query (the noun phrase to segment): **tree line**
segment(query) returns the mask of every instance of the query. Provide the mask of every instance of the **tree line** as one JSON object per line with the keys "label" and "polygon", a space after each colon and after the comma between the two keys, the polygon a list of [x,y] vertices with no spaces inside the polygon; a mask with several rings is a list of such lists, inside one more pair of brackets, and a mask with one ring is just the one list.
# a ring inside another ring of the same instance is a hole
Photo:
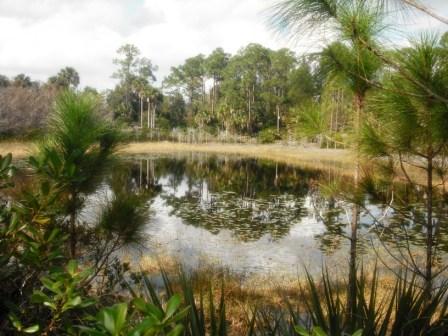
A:
{"label": "tree line", "polygon": [[[56,75],[49,77],[46,83],[31,79],[28,75],[22,73],[10,78],[0,74],[0,137],[18,137],[22,138],[31,137],[39,135],[46,126],[47,119],[58,93],[65,90],[76,90],[80,82],[80,77],[77,71],[72,67],[65,67],[59,71]],[[87,86],[83,91],[97,94],[96,90]]]}
{"label": "tree line", "polygon": [[[113,62],[120,67],[113,77],[119,79],[119,83],[108,95],[108,102],[115,118],[121,118],[129,122],[140,123],[140,127],[178,128],[186,127],[206,129],[215,133],[221,131],[233,133],[253,135],[266,128],[274,128],[278,134],[285,129],[290,122],[290,108],[318,96],[321,88],[320,75],[312,59],[300,58],[287,48],[275,51],[256,44],[249,44],[234,55],[227,53],[221,48],[217,48],[208,55],[200,54],[186,59],[183,64],[171,68],[170,74],[163,80],[161,88],[155,88],[155,78],[154,73],[157,68],[147,59],[141,57],[137,47],[128,44],[118,50],[119,57]],[[153,119],[156,114],[157,122]]]}
{"label": "tree line", "polygon": [[[299,57],[289,49],[272,50],[257,44],[250,44],[233,55],[225,52],[222,48],[218,48],[206,56],[202,54],[186,59],[183,64],[171,68],[170,74],[161,81],[161,86],[156,86],[156,73],[158,68],[147,58],[142,56],[139,49],[135,45],[127,44],[117,49],[117,56],[113,60],[117,70],[110,76],[119,81],[113,89],[100,92],[90,87],[86,87],[82,90],[93,94],[101,101],[105,114],[130,126],[145,128],[171,130],[175,128],[205,129],[214,134],[221,132],[254,136],[263,129],[272,129],[277,136],[292,127],[295,115],[290,113],[292,108],[319,97],[323,83],[318,60],[312,57]],[[28,75],[20,74],[13,78],[0,77],[0,101],[4,102],[1,109],[3,123],[0,132],[3,136],[31,133],[42,128],[50,107],[57,93],[65,89],[79,90],[80,76],[73,67],[66,67],[50,78],[44,83],[32,80]]]}
{"label": "tree line", "polygon": [[[351,56],[344,43],[336,40],[318,53],[299,56],[289,49],[272,50],[257,44],[249,44],[232,55],[217,47],[208,55],[201,54],[188,58],[180,66],[172,67],[168,76],[157,84],[156,75],[158,68],[151,60],[142,56],[136,45],[126,44],[119,48],[113,62],[117,68],[111,77],[119,81],[113,89],[100,92],[88,86],[82,90],[95,96],[102,107],[103,113],[132,127],[170,131],[174,129],[200,129],[212,134],[258,136],[261,140],[272,141],[283,138],[306,139],[317,142],[322,146],[340,147],[350,145],[355,127],[353,100],[360,97],[361,91],[354,95],[353,86],[359,84],[359,79],[353,77],[350,83],[338,75],[333,63],[338,62],[339,70],[347,70],[356,75],[357,67],[366,65],[339,61],[350,60]],[[79,90],[80,76],[74,68],[66,66],[44,83],[33,80],[23,73],[11,78],[0,75],[0,136],[20,136],[38,133],[45,125],[46,118],[57,93],[67,89]],[[376,57],[370,57],[373,62],[369,64],[374,78],[389,66]],[[438,42],[440,49],[447,49],[448,34],[444,34]],[[407,48],[380,51],[392,56],[404,52]],[[379,85],[371,85],[373,90],[366,90],[373,93]]]}

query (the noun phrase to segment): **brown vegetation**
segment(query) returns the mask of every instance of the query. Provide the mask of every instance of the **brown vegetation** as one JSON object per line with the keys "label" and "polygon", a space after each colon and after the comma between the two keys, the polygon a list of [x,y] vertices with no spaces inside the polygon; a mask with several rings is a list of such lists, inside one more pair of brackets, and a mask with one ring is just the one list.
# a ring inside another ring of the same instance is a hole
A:
{"label": "brown vegetation", "polygon": [[0,89],[0,137],[10,136],[23,138],[34,134],[40,131],[44,127],[55,96],[55,91],[49,88],[25,87],[10,86]]}

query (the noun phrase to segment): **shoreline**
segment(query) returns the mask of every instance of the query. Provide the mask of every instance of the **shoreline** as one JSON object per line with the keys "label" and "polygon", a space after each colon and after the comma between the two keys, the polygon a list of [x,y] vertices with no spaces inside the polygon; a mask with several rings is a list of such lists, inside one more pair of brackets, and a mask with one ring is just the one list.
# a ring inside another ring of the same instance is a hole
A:
{"label": "shoreline", "polygon": [[[192,152],[198,152],[216,154],[222,154],[239,155],[247,157],[270,160],[277,162],[298,166],[312,166],[316,168],[329,168],[346,171],[350,170],[353,163],[353,156],[349,150],[339,149],[322,149],[311,146],[294,146],[279,144],[227,144],[219,143],[197,144],[167,142],[133,142],[120,145],[118,150],[118,154],[124,156],[135,156],[148,154],[152,154]],[[23,159],[31,153],[33,148],[33,142],[0,142],[0,155],[5,155],[11,151],[14,159]]]}
{"label": "shoreline", "polygon": [[148,154],[169,154],[193,152],[220,155],[236,155],[244,157],[264,160],[268,160],[276,162],[304,168],[322,169],[329,169],[333,171],[337,171],[345,175],[352,175],[353,171],[353,157],[350,151],[341,149],[322,149],[310,146],[292,146],[281,144],[226,144],[220,143],[194,144],[167,142],[144,142],[142,143],[130,143],[122,146],[118,151],[119,155],[128,156],[138,156]]}

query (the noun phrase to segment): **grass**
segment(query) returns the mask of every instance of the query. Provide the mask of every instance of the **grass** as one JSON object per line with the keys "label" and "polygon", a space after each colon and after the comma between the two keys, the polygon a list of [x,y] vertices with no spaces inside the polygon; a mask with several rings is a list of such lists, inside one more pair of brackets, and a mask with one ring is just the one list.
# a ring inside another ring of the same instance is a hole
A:
{"label": "grass", "polygon": [[[291,146],[280,144],[223,144],[219,143],[197,144],[180,143],[163,141],[164,142],[133,142],[121,145],[118,152],[122,156],[136,156],[148,154],[164,154],[193,152],[197,152],[215,154],[227,154],[268,160],[300,167],[326,170],[329,169],[333,172],[339,173],[346,176],[352,176],[354,169],[354,155],[349,150],[339,149],[324,149],[318,148],[312,145],[308,146],[299,145],[297,146]],[[32,151],[34,145],[32,142],[20,141],[0,141],[0,155],[4,155],[11,152],[14,159],[25,159]],[[424,182],[425,177],[420,170],[412,166],[406,165],[409,174],[417,183]],[[436,186],[440,183],[439,179],[435,177],[434,182]],[[404,176],[401,176],[401,180],[405,181]]]}
{"label": "grass", "polygon": [[[287,277],[278,277],[266,274],[243,275],[204,262],[199,267],[187,272],[192,284],[191,290],[197,300],[203,293],[207,298],[209,287],[213,288],[213,301],[218,304],[223,291],[225,299],[226,318],[228,325],[228,335],[248,335],[248,329],[250,325],[250,318],[255,310],[258,310],[257,325],[266,323],[268,329],[273,327],[274,316],[279,317],[281,312],[283,324],[287,323],[293,316],[299,317],[308,310],[305,302],[310,302],[314,297],[323,298],[324,294],[320,275],[316,274],[315,292],[313,293],[305,268],[295,276]],[[182,268],[175,258],[161,256],[157,258],[146,255],[139,260],[136,269],[142,270],[151,279],[158,279],[160,275],[161,265],[163,265],[163,272],[170,278],[174,293],[183,293],[184,289],[177,275]],[[371,275],[375,273],[375,263],[365,264],[364,270],[366,286],[370,286],[372,280],[376,282],[378,299],[376,303],[380,303],[380,299],[388,297],[394,288],[395,278],[383,269],[381,277],[376,279]],[[337,291],[342,304],[346,301],[344,289],[346,285],[344,272],[332,273],[331,289]],[[289,335],[289,333],[279,333],[272,333],[278,335]],[[208,310],[207,302],[205,302],[206,309]],[[221,286],[224,281],[225,287]]]}
{"label": "grass", "polygon": [[[448,287],[444,284],[433,292],[433,296],[427,300],[424,293],[415,277],[404,273],[398,278],[388,272],[380,271],[375,263],[366,264],[358,270],[356,314],[351,318],[347,313],[347,275],[337,276],[333,269],[323,268],[320,276],[312,276],[304,270],[295,281],[276,283],[254,278],[248,279],[224,269],[218,269],[204,265],[192,271],[185,271],[172,259],[153,260],[148,256],[140,265],[145,275],[145,282],[155,302],[159,302],[161,297],[165,301],[175,293],[181,294],[184,298],[183,302],[192,308],[189,318],[184,322],[190,336],[217,335],[285,335],[294,335],[293,326],[299,326],[306,329],[317,326],[324,331],[315,335],[363,335],[367,336],[406,335],[446,335],[448,303],[446,297]],[[225,322],[225,329],[221,331],[221,324]]]}
{"label": "grass", "polygon": [[0,141],[0,155],[4,156],[5,155],[12,152],[14,160],[15,159],[21,159],[25,158],[29,155],[32,150],[33,146],[33,142],[21,141],[14,141],[7,140],[3,141]]}
{"label": "grass", "polygon": [[[269,160],[292,165],[320,169],[330,168],[347,173],[352,171],[351,167],[353,160],[351,153],[349,151],[340,149],[321,149],[311,146],[307,147],[301,146],[290,146],[279,144],[222,144],[218,143],[200,144],[192,144],[168,142],[139,142],[126,144],[120,147],[119,154],[124,155],[141,155],[149,153],[168,153],[199,152],[215,154],[234,154],[243,156]],[[12,152],[15,159],[22,159],[27,157],[32,149],[33,145],[31,142],[4,141],[0,143],[0,156]]]}
{"label": "grass", "polygon": [[349,151],[340,149],[321,149],[311,146],[307,147],[303,146],[290,146],[279,144],[222,144],[218,143],[200,144],[193,144],[166,142],[161,142],[155,143],[148,142],[144,143],[129,143],[121,148],[120,153],[128,155],[136,155],[150,153],[165,153],[200,152],[214,154],[233,154],[250,157],[275,161],[292,165],[305,166],[311,166],[315,168],[339,168],[349,170],[353,160],[351,153]]}

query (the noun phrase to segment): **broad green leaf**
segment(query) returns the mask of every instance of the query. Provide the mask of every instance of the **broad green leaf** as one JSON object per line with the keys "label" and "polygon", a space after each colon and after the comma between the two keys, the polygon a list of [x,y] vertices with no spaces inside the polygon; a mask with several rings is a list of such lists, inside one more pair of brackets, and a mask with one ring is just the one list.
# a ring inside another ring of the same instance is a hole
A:
{"label": "broad green leaf", "polygon": [[113,314],[110,309],[111,308],[105,308],[100,312],[100,316],[99,320],[103,325],[106,330],[112,335],[118,335],[118,332],[116,332],[115,323]]}
{"label": "broad green leaf", "polygon": [[127,303],[121,303],[110,307],[102,309],[99,315],[99,319],[108,332],[112,335],[119,335],[124,326],[126,321],[127,309]]}
{"label": "broad green leaf", "polygon": [[126,322],[127,311],[128,307],[126,303],[122,303],[117,305],[116,306],[116,327],[118,332],[122,331],[121,330],[124,326]]}
{"label": "broad green leaf", "polygon": [[82,300],[80,296],[76,296],[76,297],[70,300],[63,305],[62,310],[62,311],[66,311],[67,310],[75,307],[80,305],[82,302]]}
{"label": "broad green leaf", "polygon": [[46,302],[43,302],[43,306],[44,305],[52,309],[52,310],[56,310],[57,308],[55,304],[48,301],[44,301]]}
{"label": "broad green leaf", "polygon": [[319,327],[314,327],[313,330],[313,335],[318,336],[327,336],[327,334]]}
{"label": "broad green leaf", "polygon": [[300,326],[295,326],[294,329],[296,333],[302,336],[310,336],[309,332],[304,328]]}
{"label": "broad green leaf", "polygon": [[61,294],[61,290],[59,288],[61,285],[61,283],[54,282],[48,278],[47,277],[43,277],[42,276],[41,281],[44,286],[45,287],[51,291],[57,294]]}
{"label": "broad green leaf", "polygon": [[82,334],[81,332],[82,335],[86,334],[90,336],[104,336],[104,332],[98,331],[94,329],[88,327],[82,326],[78,326],[78,329],[81,330]]}
{"label": "broad green leaf", "polygon": [[31,326],[22,330],[24,331],[22,332],[30,334],[35,333],[38,331],[39,331],[39,325],[34,325],[32,326]]}
{"label": "broad green leaf", "polygon": [[146,312],[147,311],[146,306],[147,308],[147,303],[141,298],[135,298],[132,302],[136,309],[142,312]]}
{"label": "broad green leaf", "polygon": [[175,322],[179,321],[183,319],[187,316],[190,311],[190,306],[189,306],[185,308],[178,313],[173,316],[170,320],[170,322]]}
{"label": "broad green leaf", "polygon": [[42,292],[40,291],[34,291],[31,297],[31,301],[34,303],[42,303],[50,300],[49,297]]}
{"label": "broad green leaf", "polygon": [[70,260],[67,265],[67,272],[73,277],[76,273],[78,265],[76,261],[74,260]]}
{"label": "broad green leaf", "polygon": [[174,326],[176,327],[170,331],[167,335],[168,336],[180,336],[183,332],[184,328],[183,325],[178,324],[178,325]]}
{"label": "broad green leaf", "polygon": [[151,332],[155,332],[156,328],[157,322],[158,321],[153,318],[146,318],[140,323],[130,332],[130,336],[137,336],[150,334],[151,336]]}
{"label": "broad green leaf", "polygon": [[163,311],[154,305],[150,304],[147,304],[146,306],[146,310],[147,314],[148,314],[160,321],[162,320],[164,315]]}
{"label": "broad green leaf", "polygon": [[170,299],[167,304],[166,313],[165,312],[166,319],[171,317],[175,312],[178,308],[181,302],[180,296],[178,294],[174,294]]}

